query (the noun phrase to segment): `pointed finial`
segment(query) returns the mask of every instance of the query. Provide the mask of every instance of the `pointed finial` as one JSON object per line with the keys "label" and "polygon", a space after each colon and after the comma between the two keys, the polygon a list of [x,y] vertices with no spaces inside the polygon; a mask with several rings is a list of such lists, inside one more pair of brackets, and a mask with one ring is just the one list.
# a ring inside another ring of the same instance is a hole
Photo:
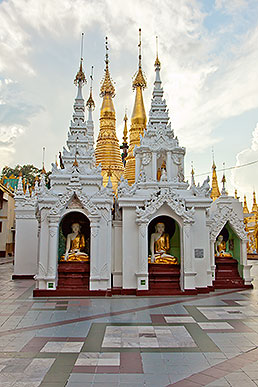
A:
{"label": "pointed finial", "polygon": [[141,28],[139,28],[139,45],[138,43],[139,51],[139,68],[141,68]]}
{"label": "pointed finial", "polygon": [[221,193],[222,195],[226,195],[227,193],[225,187],[226,180],[225,173],[225,164],[223,161],[223,174],[222,181],[223,187]]}
{"label": "pointed finial", "polygon": [[43,147],[42,150],[42,161],[43,159],[42,164],[42,169],[41,173],[44,174],[46,174],[45,165],[45,149],[47,148]]}
{"label": "pointed finial", "polygon": [[107,94],[110,94],[112,98],[115,96],[115,89],[112,82],[109,71],[109,60],[108,49],[109,51],[108,44],[108,37],[106,37],[105,40],[105,47],[106,51],[105,60],[106,65],[105,70],[105,76],[102,82],[101,88],[100,91],[100,96],[103,97]]}
{"label": "pointed finial", "polygon": [[108,52],[109,48],[108,47],[108,38],[106,35],[105,39],[105,43],[106,55],[105,64],[106,62],[106,69],[108,66],[109,61]]}
{"label": "pointed finial", "polygon": [[91,69],[90,82],[90,95],[87,101],[86,106],[90,109],[94,110],[95,106],[95,102],[94,102],[92,94],[93,80],[93,71],[94,67],[92,65]]}
{"label": "pointed finial", "polygon": [[55,163],[58,168],[57,155],[55,155],[55,156]]}
{"label": "pointed finial", "polygon": [[212,163],[213,161],[212,168],[213,170],[216,169],[215,161],[214,152],[214,148],[212,145]]}
{"label": "pointed finial", "polygon": [[238,199],[237,190],[236,188],[235,191],[235,199]]}
{"label": "pointed finial", "polygon": [[160,67],[161,65],[161,64],[158,57],[158,36],[156,36],[156,59],[154,65],[156,67]]}
{"label": "pointed finial", "polygon": [[77,86],[81,86],[87,82],[86,79],[83,69],[82,63],[83,61],[83,43],[84,33],[82,33],[81,40],[81,55],[79,71],[78,71],[74,80],[74,84]]}
{"label": "pointed finial", "polygon": [[248,214],[249,212],[247,204],[246,195],[244,195],[244,199],[243,212],[244,214]]}
{"label": "pointed finial", "polygon": [[132,84],[133,90],[137,88],[137,87],[141,87],[143,90],[147,85],[147,84],[144,76],[142,72],[142,66],[141,59],[142,61],[141,46],[142,43],[141,38],[141,29],[139,29],[139,41],[138,45],[139,51],[139,60],[138,71],[136,74]]}
{"label": "pointed finial", "polygon": [[127,115],[127,108],[125,108],[125,112],[124,119],[123,118],[124,122],[123,138],[123,144],[127,144],[127,132],[128,134],[127,125],[128,118]]}
{"label": "pointed finial", "polygon": [[191,161],[191,166],[192,170],[191,168],[191,173],[192,179],[191,177],[191,182],[193,186],[195,185],[194,172],[193,161]]}
{"label": "pointed finial", "polygon": [[258,208],[256,201],[256,194],[254,189],[253,194],[253,201],[252,212],[255,213],[257,212]]}

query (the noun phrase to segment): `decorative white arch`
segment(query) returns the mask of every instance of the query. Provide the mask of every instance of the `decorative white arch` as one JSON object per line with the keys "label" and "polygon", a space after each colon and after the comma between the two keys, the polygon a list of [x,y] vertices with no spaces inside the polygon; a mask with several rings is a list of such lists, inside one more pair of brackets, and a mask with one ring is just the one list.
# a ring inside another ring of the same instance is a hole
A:
{"label": "decorative white arch", "polygon": [[227,205],[217,207],[216,213],[211,217],[209,222],[210,232],[210,238],[212,243],[214,243],[219,233],[228,222],[232,228],[238,236],[240,240],[247,241],[247,233],[246,233],[243,220],[239,217],[232,207]]}
{"label": "decorative white arch", "polygon": [[144,208],[137,207],[136,210],[137,217],[136,220],[137,223],[148,222],[152,219],[153,214],[157,212],[162,205],[166,203],[183,221],[183,223],[194,223],[194,216],[195,212],[194,208],[187,210],[185,206],[185,201],[181,198],[179,196],[175,191],[170,188],[162,188],[153,194],[150,199],[145,201]]}

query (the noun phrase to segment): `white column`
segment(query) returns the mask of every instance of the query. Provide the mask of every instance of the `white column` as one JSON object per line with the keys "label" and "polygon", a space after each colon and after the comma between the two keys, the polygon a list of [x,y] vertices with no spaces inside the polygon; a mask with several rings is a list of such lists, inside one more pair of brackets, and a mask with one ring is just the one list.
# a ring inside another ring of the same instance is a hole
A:
{"label": "white column", "polygon": [[155,181],[157,180],[157,153],[153,152],[152,153],[152,176]]}
{"label": "white column", "polygon": [[100,227],[99,220],[92,220],[90,224],[91,230],[91,239],[90,260],[90,290],[99,290],[100,273],[99,262],[99,229]]}
{"label": "white column", "polygon": [[147,231],[148,227],[147,228],[148,224],[149,223],[145,222],[139,224],[139,243],[138,268],[138,272],[136,273],[137,279],[137,290],[148,290],[148,235]]}
{"label": "white column", "polygon": [[141,165],[140,161],[140,158],[138,154],[137,154],[135,158],[135,181],[137,181],[140,171],[140,166],[141,168],[140,163]]}
{"label": "white column", "polygon": [[[58,249],[58,240],[59,216],[54,215],[50,215],[49,217],[48,215],[49,227],[49,242],[48,263],[48,283],[47,287],[49,290],[52,289],[54,290],[57,283],[57,271],[58,255],[57,257]],[[49,285],[50,283],[50,282],[54,285]]]}
{"label": "white column", "polygon": [[251,285],[252,279],[250,275],[250,271],[252,267],[252,265],[248,265],[247,262],[247,240],[241,240],[241,247],[240,260],[240,264],[244,265],[243,266],[243,277],[245,285]]}
{"label": "white column", "polygon": [[215,257],[215,252],[214,245],[215,241],[213,240],[211,240],[210,243],[210,267],[212,279],[211,284],[208,286],[212,286],[215,279],[215,272],[216,268]]}
{"label": "white column", "polygon": [[184,255],[183,270],[184,282],[183,280],[184,286],[184,290],[195,289],[195,280],[196,272],[194,272],[193,263],[192,238],[191,231],[192,233],[191,227],[191,223],[184,223],[183,228],[183,239]]}
{"label": "white column", "polygon": [[168,151],[167,154],[166,168],[167,172],[167,179],[169,182],[172,178],[172,168],[171,170],[172,164],[171,155],[171,151]]}

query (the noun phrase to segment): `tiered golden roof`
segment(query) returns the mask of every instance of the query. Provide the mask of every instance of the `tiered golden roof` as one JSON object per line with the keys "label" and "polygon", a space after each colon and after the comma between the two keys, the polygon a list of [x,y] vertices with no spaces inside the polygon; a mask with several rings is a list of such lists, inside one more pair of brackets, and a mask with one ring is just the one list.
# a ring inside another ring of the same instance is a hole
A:
{"label": "tiered golden roof", "polygon": [[124,175],[124,178],[128,180],[129,185],[132,185],[135,181],[135,158],[133,154],[134,147],[140,145],[140,135],[144,136],[144,131],[146,128],[146,124],[147,120],[144,105],[143,99],[142,90],[147,86],[145,78],[142,71],[141,64],[141,30],[139,30],[139,63],[138,70],[135,76],[132,84],[133,90],[136,90],[135,100],[134,107],[131,119],[131,126],[129,134],[130,139],[129,146],[128,155],[126,159],[126,163]]}
{"label": "tiered golden roof", "polygon": [[109,175],[115,192],[119,181],[124,169],[120,153],[119,143],[116,134],[116,124],[115,111],[112,99],[115,95],[115,89],[110,76],[109,69],[109,64],[107,38],[106,39],[106,61],[105,76],[102,83],[100,91],[100,95],[103,99],[100,115],[100,129],[97,141],[95,153],[97,165],[101,163],[103,180],[104,187],[108,184]]}
{"label": "tiered golden roof", "polygon": [[212,176],[212,189],[210,197],[214,201],[218,198],[220,197],[220,193],[218,183],[216,171],[216,166],[214,161],[213,160],[212,171],[213,169]]}

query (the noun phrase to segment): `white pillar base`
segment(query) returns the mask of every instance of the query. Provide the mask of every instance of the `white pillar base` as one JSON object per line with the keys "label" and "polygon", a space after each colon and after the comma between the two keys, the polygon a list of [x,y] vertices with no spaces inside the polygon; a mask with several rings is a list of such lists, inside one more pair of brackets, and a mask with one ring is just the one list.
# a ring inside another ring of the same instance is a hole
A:
{"label": "white pillar base", "polygon": [[194,290],[195,288],[195,276],[198,274],[195,272],[184,272],[184,290]]}
{"label": "white pillar base", "polygon": [[136,273],[137,281],[137,290],[149,290],[148,275],[148,273]]}

